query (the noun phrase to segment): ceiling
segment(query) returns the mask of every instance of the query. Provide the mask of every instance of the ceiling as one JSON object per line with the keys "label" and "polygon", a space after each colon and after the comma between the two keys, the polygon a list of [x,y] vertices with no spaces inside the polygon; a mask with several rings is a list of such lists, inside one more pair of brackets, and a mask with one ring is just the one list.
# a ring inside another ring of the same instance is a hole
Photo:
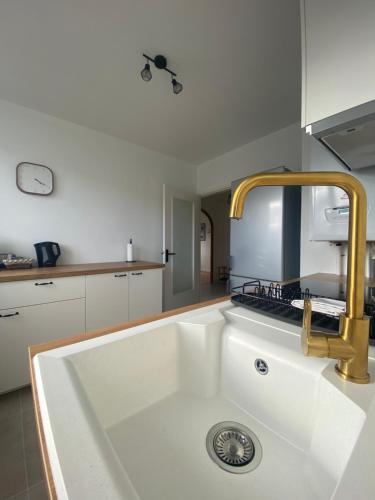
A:
{"label": "ceiling", "polygon": [[[0,2],[0,98],[103,132],[196,164],[219,155],[298,120],[300,100],[300,71],[299,0],[7,0]],[[181,95],[173,95],[168,74],[153,67],[153,81],[146,83],[138,75],[144,63],[142,52],[153,56],[160,53],[168,57],[168,64],[185,86]]]}

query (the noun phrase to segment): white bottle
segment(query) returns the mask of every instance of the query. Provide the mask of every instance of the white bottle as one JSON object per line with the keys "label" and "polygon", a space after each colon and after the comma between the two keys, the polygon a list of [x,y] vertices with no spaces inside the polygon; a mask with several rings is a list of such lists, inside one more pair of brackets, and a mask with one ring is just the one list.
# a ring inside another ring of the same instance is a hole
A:
{"label": "white bottle", "polygon": [[130,238],[129,242],[127,245],[127,251],[126,258],[126,262],[134,262],[133,253],[133,247],[132,238]]}

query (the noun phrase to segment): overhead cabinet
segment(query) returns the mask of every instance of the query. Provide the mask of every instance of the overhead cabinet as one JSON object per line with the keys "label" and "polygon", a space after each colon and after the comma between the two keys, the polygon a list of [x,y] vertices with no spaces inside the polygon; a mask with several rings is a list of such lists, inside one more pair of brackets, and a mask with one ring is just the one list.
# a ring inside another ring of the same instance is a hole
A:
{"label": "overhead cabinet", "polygon": [[66,337],[75,334],[116,325],[148,315],[160,313],[162,309],[162,268],[144,270],[124,271],[83,276],[48,278],[0,283],[0,393],[6,392],[29,383],[28,346]]}
{"label": "overhead cabinet", "polygon": [[374,32],[375,0],[301,0],[302,44],[302,127],[375,99],[375,39]]}

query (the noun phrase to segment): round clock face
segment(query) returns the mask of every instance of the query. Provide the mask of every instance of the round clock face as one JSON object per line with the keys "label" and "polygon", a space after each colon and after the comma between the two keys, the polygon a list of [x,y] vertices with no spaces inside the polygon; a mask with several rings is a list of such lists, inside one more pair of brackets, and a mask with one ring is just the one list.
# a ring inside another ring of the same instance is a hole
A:
{"label": "round clock face", "polygon": [[51,194],[53,190],[53,173],[50,168],[42,165],[23,162],[18,165],[16,171],[17,186],[20,191],[30,194],[45,195]]}

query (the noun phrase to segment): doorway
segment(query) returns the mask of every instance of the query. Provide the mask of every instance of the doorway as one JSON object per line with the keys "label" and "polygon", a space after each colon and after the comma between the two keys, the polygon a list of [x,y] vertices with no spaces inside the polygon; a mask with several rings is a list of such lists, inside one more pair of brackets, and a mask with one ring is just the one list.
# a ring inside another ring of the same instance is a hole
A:
{"label": "doorway", "polygon": [[229,268],[230,240],[230,222],[229,215],[231,190],[226,190],[212,195],[202,197],[201,202],[200,229],[200,249],[201,257],[200,280],[200,300],[205,301],[229,294],[227,289]]}
{"label": "doorway", "polygon": [[213,243],[214,239],[213,230],[213,222],[211,217],[207,211],[202,208],[201,207],[200,227],[200,247],[201,259],[200,278],[200,282],[205,284],[209,283],[213,283]]}
{"label": "doorway", "polygon": [[170,186],[163,185],[163,262],[165,266],[164,273],[163,310],[168,310],[199,302],[199,288],[200,284],[199,275],[199,242],[200,198],[194,193],[183,192]]}

